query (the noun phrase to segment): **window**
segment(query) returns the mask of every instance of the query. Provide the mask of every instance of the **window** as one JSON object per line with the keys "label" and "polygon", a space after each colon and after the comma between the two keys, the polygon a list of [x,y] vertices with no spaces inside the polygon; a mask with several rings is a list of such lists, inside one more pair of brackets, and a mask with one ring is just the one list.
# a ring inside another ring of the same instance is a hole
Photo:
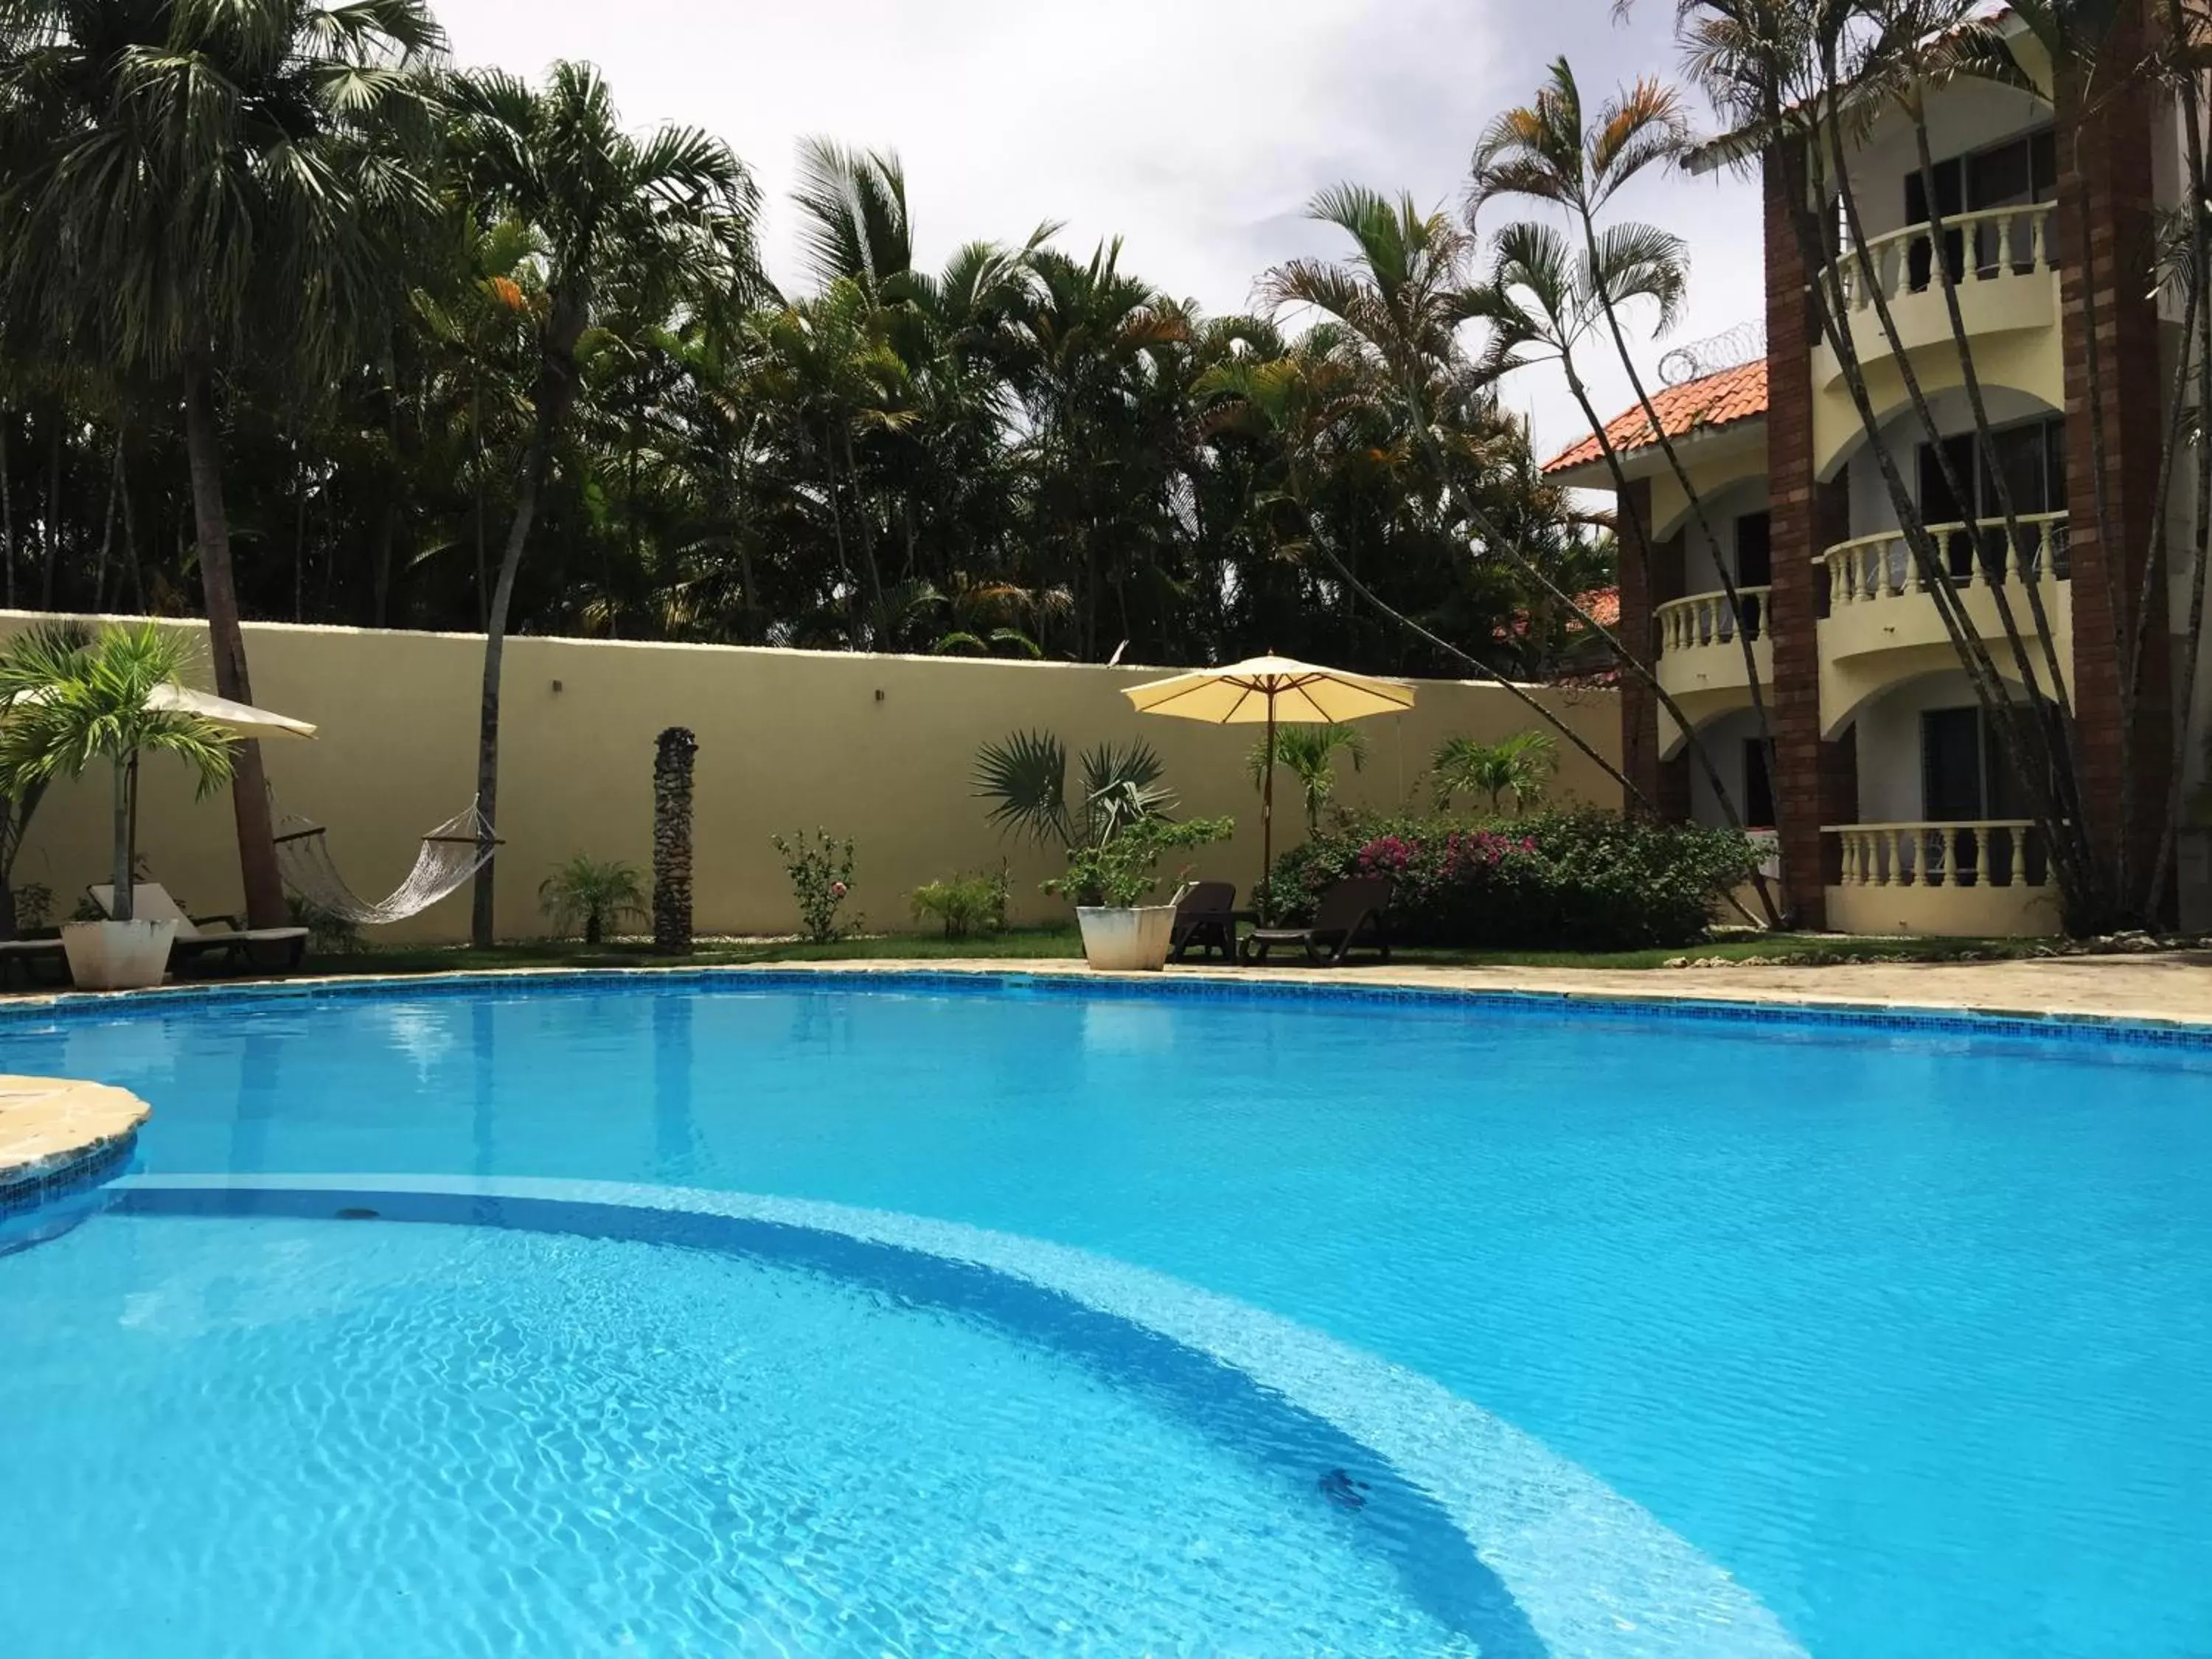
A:
{"label": "window", "polygon": [[[1947,222],[1963,213],[2053,201],[2057,190],[2054,132],[2045,128],[1982,151],[1936,162],[1930,170],[1936,187],[1936,210]],[[1972,227],[1975,265],[1979,276],[1992,276],[2007,266],[2020,275],[2033,270],[2033,233],[2027,222],[2014,222],[2008,246],[2000,247],[1995,226]],[[1908,224],[1928,223],[1931,217],[1923,176],[1916,168],[1905,178],[1905,220]],[[1929,287],[1933,276],[1932,247],[1922,240],[1909,252],[1909,280],[1915,291]],[[1965,271],[1966,235],[1964,229],[1946,229],[1945,264],[1954,283],[1961,279]],[[2045,225],[2047,258],[2057,261],[2057,216],[2048,216]]]}
{"label": "window", "polygon": [[[1769,513],[1764,510],[1739,516],[1735,524],[1735,580],[1738,588],[1770,586],[1771,583],[1771,522]],[[1760,596],[1739,594],[1741,619],[1747,639],[1759,640],[1763,624],[1763,599]]]}
{"label": "window", "polygon": [[[2067,510],[2064,419],[2051,416],[1996,429],[1990,434],[1996,470],[1992,471],[1983,446],[1971,432],[1944,439],[1940,451],[1923,442],[1918,452],[1918,501],[1924,524],[1981,526],[1949,533],[1944,539],[1950,575],[1957,581],[1972,577],[1978,559],[1984,575],[1994,576],[2003,568],[2002,501],[1997,482],[2000,472],[2015,514],[2023,517]],[[2038,569],[2048,546],[2057,574],[2065,575],[2063,524],[2040,528],[2023,525],[2019,569]],[[1943,462],[1970,495],[1961,503],[1948,485]]]}
{"label": "window", "polygon": [[[1921,717],[1923,813],[1927,821],[1938,823],[2024,818],[2028,815],[2024,793],[2006,763],[1980,707],[1923,710]],[[2014,838],[2001,835],[1991,837],[1988,873],[1992,884],[2004,885],[2012,880]],[[1960,836],[1958,885],[1972,884],[1978,848],[1975,835]],[[2041,849],[2031,842],[2026,850],[2030,880],[2041,879]],[[1930,869],[1941,868],[1945,848],[1940,838],[1925,844],[1921,854],[1931,860]]]}
{"label": "window", "polygon": [[1777,823],[1771,780],[1767,766],[1765,744],[1761,738],[1749,738],[1741,742],[1744,784],[1744,821],[1746,829],[1772,829]]}

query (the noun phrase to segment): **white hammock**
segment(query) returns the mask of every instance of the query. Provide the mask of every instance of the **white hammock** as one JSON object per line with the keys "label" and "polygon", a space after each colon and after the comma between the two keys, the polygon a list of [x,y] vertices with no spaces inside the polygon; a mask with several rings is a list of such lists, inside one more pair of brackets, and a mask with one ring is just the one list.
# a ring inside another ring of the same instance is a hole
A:
{"label": "white hammock", "polygon": [[459,890],[494,855],[499,842],[474,799],[467,808],[425,835],[415,866],[397,890],[381,901],[366,901],[353,893],[330,855],[324,827],[309,824],[276,836],[276,854],[283,880],[295,893],[325,911],[359,925],[386,925],[415,915]]}

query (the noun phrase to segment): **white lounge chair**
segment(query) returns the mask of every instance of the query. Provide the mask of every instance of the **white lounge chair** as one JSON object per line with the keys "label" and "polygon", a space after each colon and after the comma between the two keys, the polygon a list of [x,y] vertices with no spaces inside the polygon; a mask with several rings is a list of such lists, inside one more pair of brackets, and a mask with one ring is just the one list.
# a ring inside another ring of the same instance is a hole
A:
{"label": "white lounge chair", "polygon": [[[133,915],[139,920],[176,922],[177,929],[171,953],[171,967],[204,957],[222,957],[234,965],[274,968],[285,972],[298,968],[304,956],[310,933],[304,926],[252,929],[240,927],[239,918],[231,915],[190,916],[161,884],[139,882],[133,886]],[[87,890],[102,912],[112,917],[114,908],[113,884],[95,884]]]}

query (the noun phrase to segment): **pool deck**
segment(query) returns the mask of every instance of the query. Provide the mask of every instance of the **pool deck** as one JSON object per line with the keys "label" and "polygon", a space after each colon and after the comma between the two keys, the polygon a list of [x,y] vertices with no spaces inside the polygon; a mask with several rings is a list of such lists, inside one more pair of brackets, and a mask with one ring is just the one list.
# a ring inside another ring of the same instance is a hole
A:
{"label": "pool deck", "polygon": [[[1700,968],[1622,970],[1521,967],[1436,967],[1356,962],[1337,969],[1170,966],[1163,976],[1168,981],[1201,975],[1319,984],[1352,982],[1454,990],[1518,991],[1608,998],[1774,1002],[1789,1005],[1966,1010],[2038,1018],[2068,1015],[2212,1026],[2212,951],[2024,959],[1997,962],[1852,963],[1812,967],[1728,963]],[[915,970],[1089,975],[1080,961],[1018,959],[878,960],[777,965],[825,972]]]}
{"label": "pool deck", "polygon": [[[700,964],[695,971],[732,975],[807,973],[879,975],[901,972],[1115,978],[1156,983],[1200,979],[1260,980],[1316,986],[1359,984],[1457,991],[1525,992],[1602,1000],[1760,1002],[1796,1006],[1972,1012],[2031,1018],[2064,1017],[2185,1025],[2212,1032],[2212,949],[1974,962],[1894,962],[1801,966],[1719,962],[1679,969],[1612,969],[1519,966],[1450,967],[1358,961],[1332,970],[1286,963],[1260,967],[1175,963],[1160,975],[1096,975],[1079,958],[872,958],[733,965]],[[256,975],[186,981],[146,991],[90,994],[48,992],[0,997],[0,1007],[182,996],[228,987],[279,984],[294,988],[401,984],[474,975],[523,980],[611,972],[647,975],[687,966],[679,958],[660,965],[604,969],[530,968],[455,970],[455,975]],[[0,1114],[0,1171],[7,1166],[5,1116]],[[0,1090],[33,1080],[0,1079]]]}

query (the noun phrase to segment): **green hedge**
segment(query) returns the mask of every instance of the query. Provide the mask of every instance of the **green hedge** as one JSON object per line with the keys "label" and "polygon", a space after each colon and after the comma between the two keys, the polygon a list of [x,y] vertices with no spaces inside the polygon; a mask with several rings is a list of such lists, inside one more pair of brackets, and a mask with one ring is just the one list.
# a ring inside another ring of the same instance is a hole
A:
{"label": "green hedge", "polygon": [[1316,898],[1334,880],[1354,875],[1388,875],[1395,883],[1389,917],[1394,939],[1409,945],[1509,949],[1629,950],[1692,944],[1703,938],[1717,901],[1753,876],[1761,854],[1746,838],[1730,830],[1655,823],[1601,810],[1557,810],[1481,823],[1443,817],[1353,816],[1276,860],[1273,887],[1278,906],[1301,921],[1310,916]]}

